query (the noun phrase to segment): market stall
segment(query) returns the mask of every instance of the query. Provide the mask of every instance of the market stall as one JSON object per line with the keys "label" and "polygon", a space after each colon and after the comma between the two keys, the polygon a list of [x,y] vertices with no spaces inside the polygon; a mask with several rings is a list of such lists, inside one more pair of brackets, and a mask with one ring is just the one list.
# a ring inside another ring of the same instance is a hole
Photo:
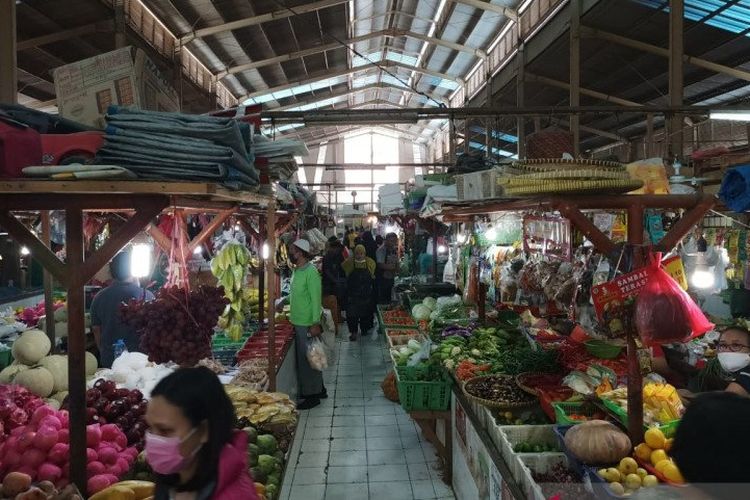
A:
{"label": "market stall", "polygon": [[[175,253],[175,241],[153,224],[154,218],[163,212],[173,218],[177,226],[185,225],[185,213],[216,214],[194,238],[180,237],[177,243],[181,255],[190,255],[203,244],[231,217],[248,224],[249,217],[262,219],[266,231],[265,244],[275,249],[277,229],[275,204],[272,197],[245,191],[231,191],[218,185],[193,182],[113,181],[8,181],[0,182],[0,225],[18,241],[28,247],[54,278],[66,288],[67,340],[66,376],[55,377],[55,386],[64,384],[67,391],[64,404],[69,413],[64,426],[69,434],[70,458],[68,478],[82,491],[92,493],[91,472],[86,450],[92,430],[100,417],[104,422],[104,406],[92,408],[93,390],[99,394],[121,394],[139,401],[141,390],[125,394],[124,379],[117,379],[115,369],[95,374],[86,350],[84,285],[124,246],[143,230],[168,254]],[[272,479],[271,498],[281,482],[283,455],[292,439],[296,421],[293,402],[286,396],[264,396],[263,387],[274,391],[279,370],[290,363],[283,363],[291,344],[288,324],[277,325],[273,314],[269,314],[266,323],[254,337],[244,338],[241,331],[230,331],[228,318],[226,332],[231,341],[241,341],[242,352],[237,354],[242,361],[263,356],[262,362],[241,367],[226,380],[239,385],[226,387],[234,401],[244,401],[252,407],[239,415],[246,424],[278,435],[253,457],[269,457],[256,477]],[[15,211],[44,211],[61,210],[65,213],[66,232],[65,261],[57,257],[48,246],[14,216]],[[85,256],[83,220],[86,213],[113,213],[122,216],[132,215],[95,251]],[[217,304],[216,314],[209,328],[213,327],[228,298],[197,297],[221,289],[198,287],[187,298],[172,296],[167,288],[160,291],[156,301],[138,306],[130,314],[138,314],[138,308],[161,307],[164,300],[179,300],[188,308],[195,303]],[[266,275],[265,290],[255,293],[254,306],[264,301],[268,312],[272,310],[276,293],[275,262],[258,248]],[[16,363],[25,361],[32,366],[54,349],[54,340],[37,331],[40,337],[28,342],[32,353],[25,360],[20,345],[14,348]],[[160,369],[162,360],[138,358],[132,353],[129,363],[143,363],[144,372]],[[240,292],[244,286],[223,282],[217,268],[214,276],[226,288]],[[138,453],[137,440],[133,439],[132,447],[127,449],[130,464]],[[197,354],[184,351],[186,364],[192,365]],[[293,217],[283,216],[282,226],[288,225]],[[42,403],[38,396],[31,395],[25,397]],[[111,439],[120,439],[113,427]],[[27,410],[30,418],[35,409],[27,405]],[[283,378],[293,380],[295,375],[286,373]],[[145,388],[133,379],[133,387]],[[46,398],[51,392],[44,388],[42,392]],[[121,466],[121,473],[127,472],[130,467]],[[117,416],[108,413],[106,418],[114,420]],[[173,361],[175,353],[163,359]],[[106,485],[96,483],[96,491]],[[21,335],[32,336],[34,329]],[[31,420],[36,424],[43,414]],[[139,372],[133,364],[129,371]]]}
{"label": "market stall", "polygon": [[[416,421],[427,411],[432,418],[444,411],[447,430],[425,434],[451,462],[453,488],[459,498],[548,498],[559,493],[565,498],[607,495],[622,498],[642,487],[670,487],[684,482],[668,452],[684,406],[674,386],[650,368],[651,345],[690,342],[689,352],[709,353],[716,336],[698,338],[713,327],[700,311],[692,283],[690,297],[681,255],[687,256],[695,228],[707,226],[706,217],[718,201],[711,195],[626,195],[610,194],[556,194],[443,204],[440,221],[452,225],[456,280],[462,296],[408,296],[399,304],[379,309],[379,318],[388,339],[400,402]],[[664,337],[652,337],[655,319],[667,315],[652,308],[662,299],[651,291],[658,280],[672,284],[685,307],[696,312],[692,319],[704,319],[699,327],[691,323],[678,339],[667,323],[659,328]],[[634,309],[646,305],[655,313],[635,315]],[[735,251],[730,260],[736,268],[743,266]],[[725,241],[738,237],[726,233]]]}

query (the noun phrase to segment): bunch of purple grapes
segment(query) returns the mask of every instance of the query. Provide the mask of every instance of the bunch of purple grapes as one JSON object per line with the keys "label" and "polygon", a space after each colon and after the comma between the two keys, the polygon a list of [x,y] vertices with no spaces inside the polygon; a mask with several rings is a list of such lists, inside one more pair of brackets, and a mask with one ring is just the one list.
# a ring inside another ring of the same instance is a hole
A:
{"label": "bunch of purple grapes", "polygon": [[164,287],[156,295],[155,300],[148,302],[132,300],[122,307],[121,313],[125,322],[134,327],[140,336],[140,346],[152,362],[161,363],[172,361],[183,366],[192,366],[202,359],[211,356],[211,339],[213,329],[228,303],[222,288],[202,286],[190,291],[177,287]]}

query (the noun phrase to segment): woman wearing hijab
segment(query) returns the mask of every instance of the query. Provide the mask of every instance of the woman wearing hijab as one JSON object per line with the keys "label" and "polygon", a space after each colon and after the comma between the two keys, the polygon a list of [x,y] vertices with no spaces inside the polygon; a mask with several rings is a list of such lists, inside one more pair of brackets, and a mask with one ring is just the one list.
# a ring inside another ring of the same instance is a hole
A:
{"label": "woman wearing hijab", "polygon": [[367,256],[365,246],[357,245],[354,250],[354,255],[343,262],[343,268],[347,278],[347,293],[348,297],[347,322],[350,333],[350,341],[357,340],[359,332],[363,334],[370,330],[373,325],[372,303],[374,296],[374,286],[376,262]]}

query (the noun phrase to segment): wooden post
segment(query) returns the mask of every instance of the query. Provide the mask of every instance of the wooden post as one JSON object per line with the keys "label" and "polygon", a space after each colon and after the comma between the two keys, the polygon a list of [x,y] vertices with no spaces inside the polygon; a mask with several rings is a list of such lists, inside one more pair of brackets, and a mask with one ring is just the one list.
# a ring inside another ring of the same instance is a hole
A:
{"label": "wooden post", "polygon": [[84,281],[74,278],[82,270],[84,259],[84,247],[82,213],[81,208],[68,208],[66,212],[66,271],[68,275],[67,303],[68,311],[68,364],[70,439],[70,479],[85,496],[86,494],[87,481],[86,468],[86,423],[85,334],[85,312]]}
{"label": "wooden post", "polygon": [[[627,334],[627,356],[628,378],[627,384],[628,396],[628,432],[632,443],[639,443],[643,441],[643,396],[642,377],[635,338],[637,334],[633,328],[629,328]],[[643,230],[644,206],[632,204],[628,209],[628,244],[632,245],[634,268],[642,267],[643,263],[642,245],[643,241]]]}
{"label": "wooden post", "polygon": [[[570,59],[569,63],[570,67],[569,81],[570,85],[569,98],[569,103],[572,108],[580,105],[580,27],[581,5],[580,0],[572,0],[570,3]],[[573,156],[577,158],[580,154],[580,117],[577,113],[570,116],[570,129],[573,135]]]}
{"label": "wooden post", "polygon": [[268,367],[269,391],[276,391],[276,376],[277,374],[275,344],[275,299],[276,285],[275,262],[275,252],[271,254],[271,250],[276,248],[276,232],[275,221],[276,215],[275,211],[276,207],[274,202],[270,202],[267,210],[266,225],[267,241],[269,248],[269,259],[265,261],[267,280],[268,327],[269,344],[268,359]]}
{"label": "wooden post", "polygon": [[[45,268],[43,271],[43,284],[45,308],[45,331],[50,340],[53,352],[55,352],[55,337],[56,335],[55,328],[53,298],[53,275]],[[51,246],[50,212],[45,210],[40,212],[42,231],[42,243],[50,249]]]}
{"label": "wooden post", "polygon": [[[683,84],[684,30],[684,0],[669,0],[669,100],[670,106],[677,107],[683,104],[684,89]],[[683,115],[679,113],[673,113],[668,118],[668,124],[666,128],[669,134],[667,141],[673,157],[680,159],[683,155]]]}
{"label": "wooden post", "polygon": [[17,103],[17,44],[16,21],[16,0],[0,0],[0,67],[2,70],[0,73],[0,103],[11,104]]}

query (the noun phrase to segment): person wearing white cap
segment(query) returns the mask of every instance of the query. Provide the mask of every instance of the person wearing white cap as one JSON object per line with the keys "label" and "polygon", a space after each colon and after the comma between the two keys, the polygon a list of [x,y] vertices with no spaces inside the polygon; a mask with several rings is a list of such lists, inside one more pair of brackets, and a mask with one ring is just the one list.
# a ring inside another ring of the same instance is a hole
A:
{"label": "person wearing white cap", "polygon": [[311,253],[310,243],[304,239],[299,239],[292,244],[289,250],[289,257],[291,262],[295,267],[293,272],[289,299],[290,303],[290,322],[294,325],[295,333],[298,385],[302,400],[296,407],[301,410],[310,409],[320,404],[320,398],[327,398],[327,392],[323,384],[322,372],[312,368],[307,358],[308,343],[310,338],[321,336],[322,330],[320,323],[322,307],[322,287],[320,275],[315,267],[310,263]]}

